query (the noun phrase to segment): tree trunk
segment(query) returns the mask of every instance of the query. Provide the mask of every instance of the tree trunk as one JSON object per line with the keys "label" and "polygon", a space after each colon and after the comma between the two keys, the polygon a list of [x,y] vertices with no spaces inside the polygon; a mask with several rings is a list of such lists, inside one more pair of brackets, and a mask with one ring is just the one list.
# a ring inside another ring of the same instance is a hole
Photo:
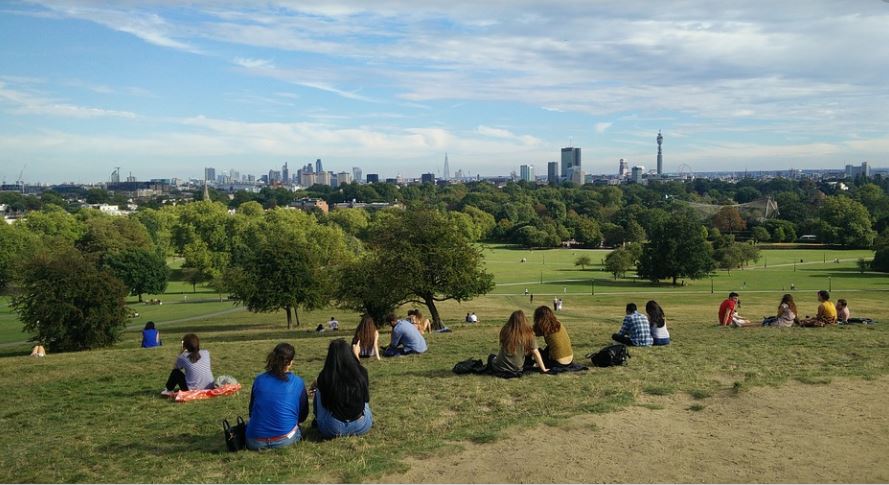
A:
{"label": "tree trunk", "polygon": [[142,293],[139,293],[138,296],[138,302],[141,303],[143,302]]}
{"label": "tree trunk", "polygon": [[677,284],[677,276],[674,275],[672,278],[672,282],[673,286],[676,286]]}
{"label": "tree trunk", "polygon": [[287,327],[289,331],[292,327],[291,306],[287,305],[286,304],[285,308],[287,320]]}
{"label": "tree trunk", "polygon": [[299,327],[301,326],[298,314],[298,306],[294,305],[293,309],[295,318],[296,320],[296,326]]}
{"label": "tree trunk", "polygon": [[435,302],[431,294],[424,297],[424,301],[429,311],[432,318],[432,329],[437,330],[443,328],[440,316],[436,307]]}
{"label": "tree trunk", "polygon": [[196,283],[194,282],[192,282],[193,288],[193,293],[196,293]]}

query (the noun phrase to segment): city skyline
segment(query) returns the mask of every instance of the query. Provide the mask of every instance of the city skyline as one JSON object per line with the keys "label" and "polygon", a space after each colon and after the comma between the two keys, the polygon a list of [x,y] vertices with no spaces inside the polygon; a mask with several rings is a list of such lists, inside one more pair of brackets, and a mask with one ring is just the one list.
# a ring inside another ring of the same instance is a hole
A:
{"label": "city skyline", "polygon": [[496,4],[389,1],[372,7],[353,1],[309,5],[195,2],[180,7],[166,2],[130,4],[41,0],[4,3],[0,21],[0,177],[12,184],[23,169],[25,182],[104,181],[120,166],[119,176],[198,178],[206,166],[260,175],[288,163],[292,170],[321,158],[331,172],[350,172],[354,166],[385,177],[441,174],[446,153],[451,172],[506,175],[523,164],[546,168],[563,146],[582,147],[585,173],[611,173],[620,158],[632,165],[657,166],[654,138],[660,129],[666,141],[662,171],[675,174],[681,164],[701,173],[732,165],[739,170],[841,167],[866,161],[876,167],[887,165],[889,154],[888,67],[878,60],[889,57],[889,2],[779,4],[741,1],[715,10],[704,2],[654,7],[647,3],[516,2]]}

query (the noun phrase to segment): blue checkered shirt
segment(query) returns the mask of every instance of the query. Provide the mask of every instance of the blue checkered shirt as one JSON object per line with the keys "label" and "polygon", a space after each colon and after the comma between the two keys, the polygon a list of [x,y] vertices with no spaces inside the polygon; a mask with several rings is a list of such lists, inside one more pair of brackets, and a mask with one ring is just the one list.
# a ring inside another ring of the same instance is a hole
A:
{"label": "blue checkered shirt", "polygon": [[646,316],[637,311],[629,315],[626,315],[619,333],[628,337],[637,346],[649,346],[653,344],[653,340],[650,331],[650,325]]}

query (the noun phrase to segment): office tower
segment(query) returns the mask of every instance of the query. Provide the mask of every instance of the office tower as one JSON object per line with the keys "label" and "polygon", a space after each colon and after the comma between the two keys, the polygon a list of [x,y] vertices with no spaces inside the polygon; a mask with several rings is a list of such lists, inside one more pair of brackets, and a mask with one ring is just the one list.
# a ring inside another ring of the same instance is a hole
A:
{"label": "office tower", "polygon": [[660,175],[662,174],[663,163],[662,154],[662,145],[663,139],[660,129],[656,139],[658,147],[657,158],[657,174]]}
{"label": "office tower", "polygon": [[524,165],[524,164],[520,166],[520,179],[527,182],[533,182],[534,178],[533,165]]}
{"label": "office tower", "polygon": [[548,162],[547,169],[547,182],[550,184],[557,184],[559,179],[558,168],[558,163],[553,161]]}
{"label": "office tower", "polygon": [[[281,177],[284,184],[290,184],[291,180],[290,175],[288,164],[286,161],[285,163],[282,167],[281,173]],[[233,177],[234,179],[234,174]]]}
{"label": "office tower", "polygon": [[205,177],[204,175],[205,180],[206,180],[210,182],[215,182],[216,180],[216,172],[215,168],[210,167],[206,167],[205,170]]}
{"label": "office tower", "polygon": [[343,171],[336,174],[336,179],[337,187],[341,185],[350,184],[352,181],[352,174],[348,172]]}
{"label": "office tower", "polygon": [[581,166],[581,148],[577,147],[567,147],[561,149],[561,177],[564,179],[571,179],[571,173],[575,168],[579,170]]}
{"label": "office tower", "polygon": [[368,173],[366,177],[366,182],[369,184],[374,183],[378,183],[379,181],[379,175],[375,173]]}
{"label": "office tower", "polygon": [[316,172],[316,183],[327,186],[331,186],[331,173],[326,171]]}
{"label": "office tower", "polygon": [[310,172],[302,171],[299,181],[299,185],[306,187],[310,187],[317,182],[316,177],[318,176],[314,172]]}
{"label": "office tower", "polygon": [[362,169],[359,167],[352,167],[352,173],[353,181],[360,183],[364,182],[363,181],[363,176]]}
{"label": "office tower", "polygon": [[450,174],[448,158],[447,152],[445,155],[444,164],[443,177],[446,181],[450,179]]}
{"label": "office tower", "polygon": [[571,171],[571,176],[570,180],[574,183],[578,185],[583,185],[584,181],[584,173],[581,167],[574,167]]}
{"label": "office tower", "polygon": [[319,158],[320,159],[316,159],[315,166],[315,171],[320,174],[323,171],[321,159]]}
{"label": "office tower", "polygon": [[421,174],[421,183],[425,184],[426,183],[435,183],[435,175],[432,173],[423,173],[425,174]]}
{"label": "office tower", "polygon": [[625,160],[621,158],[619,162],[619,171],[618,175],[622,178],[627,176],[629,171],[628,168],[628,164]]}
{"label": "office tower", "polygon": [[268,179],[270,184],[281,181],[281,173],[280,171],[270,170],[268,175]]}
{"label": "office tower", "polygon": [[643,179],[643,173],[645,169],[644,166],[633,166],[632,171],[631,180],[635,183],[642,183]]}
{"label": "office tower", "polygon": [[111,177],[111,183],[120,183],[120,167],[116,167],[114,171],[112,172]]}
{"label": "office tower", "polygon": [[235,183],[239,182],[241,178],[240,174],[237,170],[233,169],[230,170],[230,175],[232,182],[236,182]]}
{"label": "office tower", "polygon": [[866,177],[870,177],[871,171],[868,162],[862,162],[860,167],[854,166],[848,163],[845,167],[845,177],[854,179],[856,177],[860,175]]}

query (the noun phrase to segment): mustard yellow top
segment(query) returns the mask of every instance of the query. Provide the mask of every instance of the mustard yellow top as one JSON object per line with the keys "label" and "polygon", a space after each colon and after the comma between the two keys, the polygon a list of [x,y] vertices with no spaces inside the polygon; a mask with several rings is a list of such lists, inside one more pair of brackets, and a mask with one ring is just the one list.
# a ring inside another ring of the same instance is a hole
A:
{"label": "mustard yellow top", "polygon": [[836,323],[837,319],[837,311],[834,304],[830,301],[824,301],[819,305],[817,314],[816,319],[828,324]]}

